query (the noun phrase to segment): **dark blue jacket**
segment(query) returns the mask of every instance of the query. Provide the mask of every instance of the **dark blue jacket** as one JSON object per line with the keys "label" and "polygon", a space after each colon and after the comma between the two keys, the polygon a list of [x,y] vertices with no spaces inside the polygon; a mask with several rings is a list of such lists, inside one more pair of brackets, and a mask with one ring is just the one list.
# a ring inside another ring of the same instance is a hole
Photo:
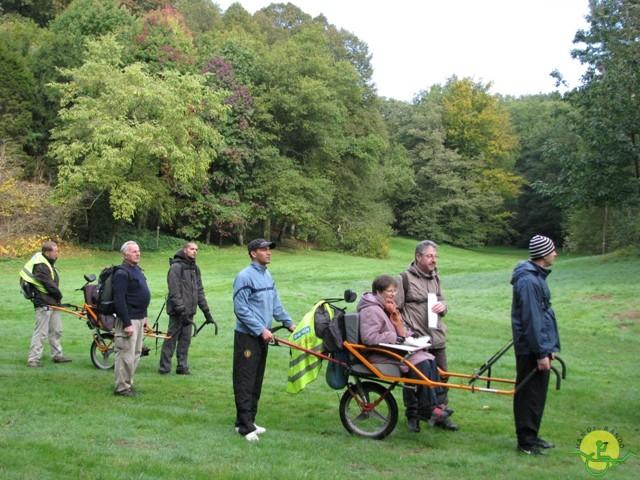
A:
{"label": "dark blue jacket", "polygon": [[116,315],[122,320],[124,328],[131,325],[131,319],[141,319],[147,317],[147,311],[150,301],[150,292],[144,274],[139,266],[134,266],[124,262],[114,275],[112,282]]}
{"label": "dark blue jacket", "polygon": [[560,352],[560,343],[556,319],[551,304],[551,294],[545,279],[551,271],[541,267],[530,261],[522,261],[516,265],[512,275],[511,283],[513,287],[511,318],[515,353],[519,355],[534,355],[538,358],[544,358],[553,352]]}

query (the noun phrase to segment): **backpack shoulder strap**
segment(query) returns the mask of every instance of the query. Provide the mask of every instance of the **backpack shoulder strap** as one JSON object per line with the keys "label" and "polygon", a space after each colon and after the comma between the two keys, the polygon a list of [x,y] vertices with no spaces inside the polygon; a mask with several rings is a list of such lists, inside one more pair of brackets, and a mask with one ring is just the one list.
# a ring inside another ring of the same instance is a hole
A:
{"label": "backpack shoulder strap", "polygon": [[409,300],[407,297],[407,293],[409,290],[410,283],[409,280],[408,275],[406,271],[405,271],[400,274],[403,280],[404,300],[405,303],[427,303],[428,299],[426,298],[422,300]]}
{"label": "backpack shoulder strap", "polygon": [[408,275],[406,271],[404,271],[400,273],[400,274],[402,278],[403,284],[404,297],[406,298],[407,293],[409,289],[409,282]]}

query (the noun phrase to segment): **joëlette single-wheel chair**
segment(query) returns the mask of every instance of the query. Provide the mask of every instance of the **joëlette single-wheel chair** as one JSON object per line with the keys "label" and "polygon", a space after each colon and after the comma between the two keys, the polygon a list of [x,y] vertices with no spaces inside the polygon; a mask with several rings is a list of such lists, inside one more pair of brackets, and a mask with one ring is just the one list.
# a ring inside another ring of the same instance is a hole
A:
{"label": "jo\u00eblette single-wheel chair", "polygon": [[[115,360],[114,347],[114,338],[115,314],[106,314],[99,311],[97,304],[97,293],[98,285],[92,283],[97,279],[94,274],[84,275],[86,283],[75,291],[81,290],[84,295],[84,305],[71,304],[51,305],[49,308],[73,315],[86,322],[86,325],[93,331],[93,338],[90,348],[90,355],[92,362],[96,368],[103,370],[113,369]],[[161,339],[170,338],[167,333],[159,330],[158,325],[158,318],[153,327],[148,327],[144,332],[144,338],[150,338]],[[150,350],[147,346],[143,346],[142,356],[148,355]]]}
{"label": "jo\u00eblette single-wheel chair", "polygon": [[[468,391],[472,393],[479,392],[507,395],[513,395],[536,374],[536,368],[517,386],[514,379],[495,378],[490,376],[491,366],[511,347],[512,341],[506,345],[472,374],[448,372],[438,368],[441,379],[464,379],[467,383],[432,381],[424,375],[411,362],[411,354],[429,346],[391,345],[365,346],[360,341],[359,317],[357,313],[348,313],[334,303],[341,300],[349,302],[355,301],[355,294],[347,289],[342,299],[327,299],[316,307],[316,334],[321,338],[326,337],[329,328],[318,331],[318,313],[322,316],[328,311],[333,313],[331,322],[339,322],[334,325],[342,336],[342,350],[329,352],[318,349],[306,349],[293,342],[277,338],[275,343],[281,343],[332,363],[327,366],[327,380],[331,387],[337,389],[346,388],[340,400],[339,413],[342,424],[349,433],[375,439],[383,439],[395,429],[398,419],[398,405],[392,392],[398,384],[403,388],[413,388],[422,385],[432,388],[439,386]],[[391,363],[372,363],[366,358],[369,352],[381,353],[396,361],[405,365],[416,374],[417,378],[410,378],[403,375],[398,365]],[[555,356],[561,366],[561,374],[554,365],[552,369],[556,376],[556,389],[560,389],[561,378],[566,378],[566,367],[562,359]],[[489,387],[492,382],[508,385],[512,388],[498,389]],[[344,380],[344,385],[336,385],[336,370]],[[477,386],[475,382],[487,382],[487,387]],[[332,379],[329,383],[330,371],[333,370]],[[335,339],[324,344],[335,344]],[[481,375],[488,370],[489,376]]]}

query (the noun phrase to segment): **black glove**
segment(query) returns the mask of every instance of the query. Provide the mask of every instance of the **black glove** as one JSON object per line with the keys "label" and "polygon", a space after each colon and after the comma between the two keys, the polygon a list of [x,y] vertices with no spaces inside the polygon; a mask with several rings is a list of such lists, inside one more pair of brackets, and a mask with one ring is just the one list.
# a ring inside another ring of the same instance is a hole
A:
{"label": "black glove", "polygon": [[396,342],[395,343],[400,345],[404,343],[405,342],[405,338],[401,336],[397,336],[396,338]]}
{"label": "black glove", "polygon": [[210,312],[209,311],[205,311],[204,314],[206,320],[206,324],[211,324],[215,323],[213,318]]}

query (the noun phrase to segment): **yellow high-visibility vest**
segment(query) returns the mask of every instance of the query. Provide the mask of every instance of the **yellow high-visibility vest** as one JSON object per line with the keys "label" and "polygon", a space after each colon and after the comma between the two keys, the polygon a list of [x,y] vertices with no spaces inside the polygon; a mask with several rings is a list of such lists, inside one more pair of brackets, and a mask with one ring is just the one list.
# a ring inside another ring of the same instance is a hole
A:
{"label": "yellow high-visibility vest", "polygon": [[[322,359],[314,355],[291,347],[290,352],[291,355],[288,372],[287,393],[297,393],[301,390],[309,383],[316,379],[320,371]],[[324,345],[322,340],[315,335],[314,322],[315,311],[324,303],[326,309],[328,306],[324,301],[320,301],[306,314],[289,337],[289,341],[306,349],[321,353],[324,349]]]}
{"label": "yellow high-visibility vest", "polygon": [[47,294],[48,292],[42,283],[35,278],[32,272],[36,264],[45,263],[50,270],[51,278],[55,280],[55,272],[54,267],[50,264],[48,259],[40,252],[39,253],[34,254],[30,260],[24,265],[20,272],[20,277],[29,283],[34,285],[40,292]]}

